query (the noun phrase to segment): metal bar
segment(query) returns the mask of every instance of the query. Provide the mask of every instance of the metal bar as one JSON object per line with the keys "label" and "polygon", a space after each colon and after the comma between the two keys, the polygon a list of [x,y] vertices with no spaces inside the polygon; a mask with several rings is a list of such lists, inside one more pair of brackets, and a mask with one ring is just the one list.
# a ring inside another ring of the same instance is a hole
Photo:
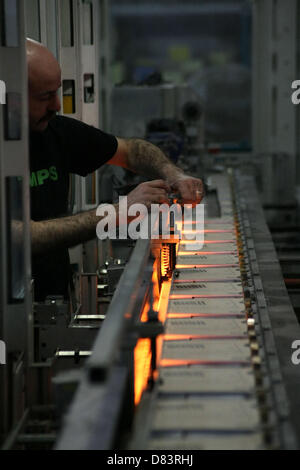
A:
{"label": "metal bar", "polygon": [[[266,224],[264,214],[258,196],[253,178],[237,173],[235,179],[235,188],[236,196],[239,201],[238,208],[242,220],[245,225],[248,220],[250,232],[247,236],[247,240],[251,237],[255,248],[255,261],[249,259],[250,269],[253,273],[254,284],[259,275],[260,285],[256,290],[258,317],[262,327],[262,339],[264,343],[265,356],[268,364],[271,380],[277,385],[271,388],[279,419],[288,421],[288,426],[280,428],[283,448],[294,448],[300,444],[300,395],[294,392],[300,388],[300,372],[291,360],[292,351],[291,347],[293,340],[300,338],[300,327],[293,309],[283,280],[281,271],[269,230]],[[287,402],[291,411],[287,413]],[[257,268],[253,268],[256,262]],[[243,204],[243,200],[248,203]],[[251,232],[250,227],[254,227]]]}
{"label": "metal bar", "polygon": [[[12,356],[17,351],[25,351],[25,371],[33,356],[32,343],[31,287],[30,253],[29,174],[28,142],[27,71],[25,47],[25,2],[9,2],[11,10],[3,19],[3,27],[8,30],[12,26],[12,37],[6,38],[8,42],[6,47],[3,41],[0,46],[1,79],[5,82],[7,95],[7,106],[0,105],[0,279],[0,337],[6,344],[6,348],[8,364],[0,370],[0,434],[4,438],[22,417],[23,410],[16,410],[12,401],[12,392],[7,386],[12,380],[11,374]],[[21,234],[19,241],[14,241],[14,234],[16,221],[20,224]],[[15,421],[11,422],[9,415],[13,416]],[[13,211],[7,210],[13,207]]]}
{"label": "metal bar", "polygon": [[126,387],[128,379],[128,371],[126,367],[117,367],[111,372],[106,394],[99,408],[99,415],[96,427],[92,433],[90,442],[89,442],[86,450],[104,450],[113,449],[116,444],[117,434],[119,431],[118,426],[120,422],[121,415],[124,410],[123,403],[126,396]]}
{"label": "metal bar", "polygon": [[134,305],[137,299],[138,291],[143,279],[143,273],[149,260],[150,248],[150,240],[139,240],[137,243],[129,262],[126,266],[115,293],[107,313],[107,317],[100,331],[95,343],[92,356],[87,363],[90,375],[99,380],[104,379],[106,371],[112,364],[118,352],[118,348],[123,334],[130,320],[132,323],[133,318],[126,318],[126,315],[131,315],[134,309]]}
{"label": "metal bar", "polygon": [[2,447],[1,446],[1,450],[11,450],[13,447],[21,430],[23,429],[28,419],[29,413],[29,409],[27,408],[24,413],[22,418],[17,425],[8,436],[5,441]]}

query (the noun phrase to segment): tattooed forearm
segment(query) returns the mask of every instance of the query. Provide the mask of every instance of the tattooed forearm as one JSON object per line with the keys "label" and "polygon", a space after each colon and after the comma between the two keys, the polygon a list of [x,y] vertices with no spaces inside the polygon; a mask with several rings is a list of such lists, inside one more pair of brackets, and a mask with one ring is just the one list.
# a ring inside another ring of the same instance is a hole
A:
{"label": "tattooed forearm", "polygon": [[149,142],[139,139],[130,139],[128,142],[129,148],[128,161],[130,169],[151,178],[162,178],[172,182],[172,180],[176,180],[183,172],[171,162],[159,148]]}
{"label": "tattooed forearm", "polygon": [[97,224],[102,218],[96,215],[96,210],[92,210],[90,211],[84,212],[71,216],[36,222],[31,220],[31,228],[32,250],[33,254],[36,254],[57,249],[58,247],[65,248],[69,248],[96,238],[96,228]]}

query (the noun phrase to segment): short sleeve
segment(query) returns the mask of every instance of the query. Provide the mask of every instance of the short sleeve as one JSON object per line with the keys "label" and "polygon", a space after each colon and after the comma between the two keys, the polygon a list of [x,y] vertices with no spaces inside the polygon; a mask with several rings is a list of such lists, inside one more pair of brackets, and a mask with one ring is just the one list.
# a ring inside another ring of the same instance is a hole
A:
{"label": "short sleeve", "polygon": [[100,167],[113,157],[117,150],[118,144],[116,137],[103,131],[74,119],[62,116],[57,116],[52,125],[55,131],[58,133],[61,140],[66,168],[68,172],[77,174],[81,176],[85,176],[94,171]]}

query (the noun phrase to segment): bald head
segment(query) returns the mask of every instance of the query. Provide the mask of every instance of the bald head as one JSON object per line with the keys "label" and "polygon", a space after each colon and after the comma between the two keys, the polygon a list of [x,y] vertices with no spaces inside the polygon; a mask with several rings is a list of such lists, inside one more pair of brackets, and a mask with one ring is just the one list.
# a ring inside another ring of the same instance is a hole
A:
{"label": "bald head", "polygon": [[30,128],[32,131],[41,132],[47,128],[49,122],[60,109],[60,103],[57,92],[61,85],[61,72],[60,67],[56,59],[50,51],[42,44],[29,39],[26,42],[28,70],[29,98],[29,116]]}

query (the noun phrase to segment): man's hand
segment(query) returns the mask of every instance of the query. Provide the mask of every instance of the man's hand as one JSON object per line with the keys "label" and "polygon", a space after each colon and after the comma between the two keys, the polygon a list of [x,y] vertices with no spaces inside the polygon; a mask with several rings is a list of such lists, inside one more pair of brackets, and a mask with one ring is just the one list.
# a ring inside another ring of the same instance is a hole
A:
{"label": "man's hand", "polygon": [[[182,170],[173,164],[164,154],[159,148],[149,142],[139,139],[122,139],[118,138],[118,145],[117,152],[108,163],[120,166],[150,178],[156,178],[152,183],[156,184],[152,189],[150,183],[144,183],[131,193],[135,197],[135,191],[139,191],[137,198],[132,203],[138,202],[145,203],[148,207],[151,203],[162,203],[166,201],[155,198],[157,195],[157,190],[167,190],[161,185],[162,181],[157,179],[160,178],[164,179],[172,190],[180,194],[182,203],[190,203],[194,205],[199,204],[204,196],[204,186],[200,179],[185,175]],[[152,194],[154,200],[148,190],[156,189]],[[158,180],[161,184],[157,186]],[[165,193],[160,195],[166,197]]]}
{"label": "man's hand", "polygon": [[162,180],[153,180],[153,181],[141,183],[134,190],[129,193],[127,201],[128,207],[136,203],[143,204],[149,208],[151,207],[151,204],[161,204],[169,202],[167,194],[171,192],[171,188],[168,183]]}
{"label": "man's hand", "polygon": [[175,181],[170,183],[172,190],[180,194],[182,203],[191,204],[195,205],[200,203],[204,196],[204,186],[202,180],[197,178],[182,174]]}

